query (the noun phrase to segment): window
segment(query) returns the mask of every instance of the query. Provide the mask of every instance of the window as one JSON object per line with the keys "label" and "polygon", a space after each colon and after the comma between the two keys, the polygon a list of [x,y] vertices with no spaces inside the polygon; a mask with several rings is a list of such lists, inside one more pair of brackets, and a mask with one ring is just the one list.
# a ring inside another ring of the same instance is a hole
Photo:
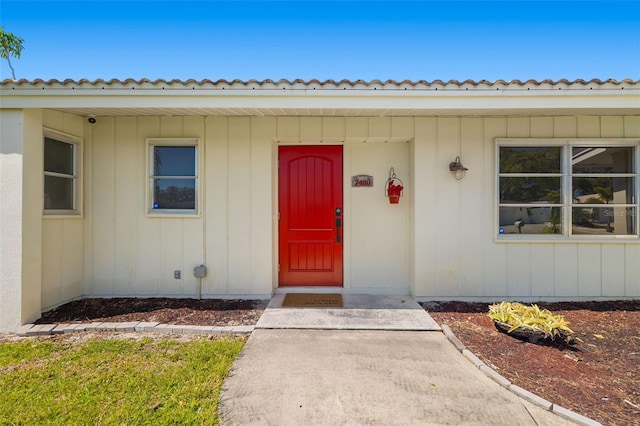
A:
{"label": "window", "polygon": [[560,142],[547,140],[537,141],[498,141],[498,236],[503,237],[518,235],[538,235],[553,238],[574,237],[638,236],[638,143],[597,141],[593,142],[579,141]]}
{"label": "window", "polygon": [[78,143],[60,135],[55,135],[51,133],[46,133],[44,139],[44,208],[45,214],[61,214],[78,213]]}
{"label": "window", "polygon": [[150,175],[150,207],[149,212],[188,213],[197,213],[198,184],[197,165],[197,140],[163,140],[155,139],[149,141],[150,153],[149,165]]}
{"label": "window", "polygon": [[594,146],[590,147],[571,147],[572,231],[574,235],[638,235],[637,225],[638,207],[636,190],[637,184],[637,166],[635,160],[635,149],[631,147],[617,147]]}

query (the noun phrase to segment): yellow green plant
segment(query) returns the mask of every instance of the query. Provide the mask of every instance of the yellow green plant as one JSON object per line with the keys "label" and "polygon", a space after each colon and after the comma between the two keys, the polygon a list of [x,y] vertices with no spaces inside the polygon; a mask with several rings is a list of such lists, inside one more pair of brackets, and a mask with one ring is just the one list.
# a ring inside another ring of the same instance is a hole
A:
{"label": "yellow green plant", "polygon": [[554,314],[546,309],[541,309],[535,304],[527,306],[517,302],[503,302],[490,305],[488,316],[495,321],[506,324],[510,327],[506,333],[510,333],[517,329],[526,330],[531,330],[543,333],[545,337],[553,340],[557,337],[561,337],[564,340],[570,341],[570,336],[574,332],[568,327],[568,323],[563,316]]}

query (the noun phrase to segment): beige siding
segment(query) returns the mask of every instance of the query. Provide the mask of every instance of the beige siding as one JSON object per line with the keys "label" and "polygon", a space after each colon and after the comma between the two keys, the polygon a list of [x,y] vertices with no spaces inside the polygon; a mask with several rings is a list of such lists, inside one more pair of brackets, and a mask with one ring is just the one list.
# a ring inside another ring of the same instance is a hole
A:
{"label": "beige siding", "polygon": [[228,285],[228,226],[229,222],[227,205],[226,201],[229,193],[228,165],[229,161],[228,136],[228,117],[207,117],[205,131],[205,147],[206,151],[205,166],[206,207],[203,211],[206,225],[205,239],[206,263],[210,271],[203,286],[203,294],[227,294],[229,290]]}
{"label": "beige siding", "polygon": [[115,167],[114,180],[114,236],[118,236],[114,242],[115,268],[114,273],[113,288],[114,294],[127,294],[131,292],[130,287],[135,282],[130,279],[136,276],[137,270],[136,258],[137,246],[137,200],[141,193],[139,189],[142,183],[137,180],[137,173],[138,164],[145,159],[138,157],[137,140],[137,121],[135,117],[118,117],[115,122],[114,145]]}
{"label": "beige siding", "polygon": [[[625,269],[624,267],[625,274],[624,278],[625,282],[625,290],[624,295],[628,297],[640,297],[640,245],[636,244],[628,244],[624,246],[625,248]],[[617,276],[621,277],[620,271]]]}
{"label": "beige siding", "polygon": [[[228,191],[229,195],[227,200],[228,216],[228,278],[230,285],[229,291],[239,294],[250,294],[251,288],[251,267],[252,263],[251,234],[251,203],[252,199],[251,180],[251,119],[246,117],[231,117],[228,122]],[[269,214],[268,210],[265,214]]]}
{"label": "beige siding", "polygon": [[252,237],[251,250],[251,294],[270,294],[272,290],[272,279],[276,258],[272,250],[272,236],[271,232],[274,215],[274,207],[272,203],[272,192],[275,182],[272,182],[272,172],[273,136],[276,131],[276,120],[272,117],[260,117],[251,120],[251,169],[250,173],[251,179],[250,184],[252,197],[251,202],[251,233]]}
{"label": "beige siding", "polygon": [[[483,211],[484,235],[481,243],[485,265],[484,276],[484,296],[497,297],[508,294],[507,287],[507,245],[491,243],[495,232],[495,212],[496,194],[495,136],[501,134],[506,135],[508,121],[504,118],[489,118],[485,120],[484,133],[484,172],[483,177],[485,188],[490,188],[493,195],[486,198]],[[469,177],[474,173],[470,170]]]}
{"label": "beige siding", "polygon": [[[42,297],[54,303],[79,289],[84,264],[84,295],[163,295],[193,297],[198,291],[192,268],[204,262],[209,273],[202,283],[203,296],[269,295],[277,286],[277,144],[344,143],[344,153],[345,265],[345,291],[406,292],[425,298],[552,299],[556,298],[639,297],[640,293],[640,245],[636,242],[495,242],[496,138],[513,137],[640,137],[639,117],[399,117],[171,117],[100,117],[97,123],[84,129],[89,135],[85,144],[85,219],[75,226],[52,219],[43,220],[43,275],[47,281]],[[200,215],[192,217],[154,217],[146,214],[148,137],[200,138]],[[392,165],[408,187],[399,206],[390,206],[384,195],[384,182]],[[458,154],[469,171],[466,178],[458,182],[450,176],[447,166]],[[375,188],[351,189],[349,178],[356,174],[374,174]],[[70,232],[85,243],[83,252],[62,246],[62,235]],[[69,122],[65,115],[48,112],[48,122]],[[81,266],[71,265],[71,285],[64,276],[67,266],[78,261]],[[82,125],[72,119],[69,125],[82,132]],[[173,279],[174,270],[182,270],[182,279]]]}
{"label": "beige siding", "polygon": [[[437,188],[431,183],[416,188],[415,211],[415,295],[421,297],[436,297],[445,299],[471,297],[530,299],[621,297],[636,297],[640,290],[640,245],[636,242],[565,242],[557,243],[495,242],[494,237],[496,168],[495,161],[495,139],[507,137],[576,138],[640,138],[640,121],[638,117],[561,116],[557,117],[500,117],[479,119],[461,118],[458,131],[453,119],[416,119],[415,165],[416,181],[433,165],[432,156],[437,158],[436,166],[440,169]],[[446,166],[456,155],[461,155],[462,161],[470,170],[462,183],[462,197],[458,198],[454,182],[446,173]],[[421,224],[420,218],[428,218],[429,205],[438,212],[436,230]],[[457,240],[464,241],[460,250],[456,249]],[[461,145],[456,139],[457,132],[461,132]],[[475,144],[480,135],[485,143]],[[424,273],[436,269],[436,274]],[[480,120],[480,124],[469,121]],[[451,147],[460,149],[456,153]]]}
{"label": "beige siding", "polygon": [[438,209],[434,208],[435,196],[437,189],[437,176],[441,171],[438,166],[443,166],[438,161],[437,145],[431,141],[437,141],[437,118],[417,118],[415,126],[415,140],[412,146],[413,150],[412,169],[415,174],[412,180],[414,213],[413,234],[413,262],[414,266],[412,288],[414,294],[436,295],[436,262],[437,242],[434,234],[437,226]]}
{"label": "beige siding", "polygon": [[[374,187],[358,188],[348,188],[350,201],[344,205],[345,214],[349,221],[348,235],[349,249],[344,255],[349,259],[350,274],[348,282],[349,288],[370,291],[381,289],[395,289],[399,292],[409,292],[409,206],[410,192],[408,171],[409,167],[409,144],[405,142],[391,143],[361,142],[351,144],[349,154],[345,159],[351,171],[349,175],[369,174],[374,176]],[[391,205],[384,195],[385,185],[390,167],[394,167],[397,177],[401,179],[406,187],[398,205]]]}
{"label": "beige siding", "polygon": [[[260,136],[264,126],[274,127],[275,120],[253,120],[257,137],[252,141],[252,120],[248,118],[188,117],[103,117],[93,126],[92,156],[92,205],[90,241],[85,249],[87,257],[91,257],[92,276],[87,277],[86,290],[88,295],[196,296],[198,283],[192,272],[195,265],[206,264],[210,269],[202,284],[203,295],[248,294],[270,294],[272,265],[270,229],[271,223],[271,167],[270,158],[272,135]],[[148,215],[146,198],[148,149],[146,139],[155,137],[199,138],[200,215],[190,217],[167,217]],[[181,279],[174,279],[175,270],[181,270]]]}
{"label": "beige siding", "polygon": [[[41,245],[42,257],[41,291],[42,295],[41,303],[42,309],[49,308],[79,297],[83,294],[84,255],[83,251],[84,225],[82,216],[58,216],[52,217],[42,216],[42,241]],[[80,117],[64,113],[45,110],[42,117],[43,127],[76,137],[83,138],[84,132],[83,124],[84,120]],[[33,207],[42,213],[42,197],[38,196],[39,204]],[[42,163],[40,162],[36,172],[42,182]],[[81,177],[85,177],[82,157],[79,162]],[[85,155],[85,139],[80,147],[80,155]],[[42,136],[40,136],[39,148],[41,153],[43,149]],[[42,193],[41,186],[38,193]]]}
{"label": "beige siding", "polygon": [[[200,117],[101,117],[91,129],[93,134],[91,150],[91,189],[90,228],[85,246],[85,254],[91,267],[92,275],[85,278],[85,292],[93,296],[135,295],[145,296],[160,295],[179,296],[196,294],[196,281],[191,272],[194,265],[203,263],[203,221],[201,217],[152,217],[147,215],[146,188],[148,184],[146,173],[148,151],[147,138],[153,137],[202,138],[204,130],[204,119]],[[182,278],[174,279],[174,270],[182,270]]]}
{"label": "beige siding", "polygon": [[554,244],[533,244],[531,247],[531,264],[530,268],[531,274],[531,296],[534,298],[546,298],[555,296],[555,286],[554,273],[556,260]]}
{"label": "beige siding", "polygon": [[[440,167],[436,177],[437,191],[433,194],[422,194],[428,197],[435,196],[441,207],[437,209],[438,213],[436,221],[433,225],[437,244],[436,259],[436,296],[460,293],[460,273],[462,265],[460,254],[462,238],[461,228],[461,217],[458,213],[461,209],[461,195],[462,181],[457,181],[449,178],[447,166],[448,162],[444,160],[444,167]],[[461,125],[459,118],[438,118],[437,123],[437,142],[436,149],[438,158],[453,160],[459,154],[461,147],[461,141],[460,137]]]}
{"label": "beige siding", "polygon": [[[115,128],[122,120],[106,117],[98,120],[92,128],[92,156],[91,161],[92,179],[89,189],[92,193],[91,215],[93,215],[92,242],[93,259],[91,259],[93,275],[92,295],[115,295],[114,281],[117,267],[116,258],[116,239],[124,236],[117,236],[115,226],[116,204],[121,208],[125,206],[116,199],[115,179],[116,175]],[[122,170],[118,173],[124,173],[126,177],[130,171]]]}
{"label": "beige siding", "polygon": [[[460,228],[460,296],[475,296],[483,293],[483,282],[482,278],[483,270],[482,252],[480,246],[466,243],[468,241],[481,241],[483,237],[483,220],[482,205],[493,197],[491,189],[484,186],[482,179],[469,180],[465,178],[459,189],[462,202],[476,207],[461,209]],[[462,118],[461,123],[461,129],[460,133],[461,145],[460,155],[464,160],[463,164],[471,170],[476,170],[480,177],[484,172],[484,165],[483,120],[479,118]]]}
{"label": "beige siding", "polygon": [[[408,183],[408,143],[414,132],[413,119],[393,119],[290,117],[101,117],[92,128],[90,171],[91,204],[85,256],[92,272],[85,280],[86,295],[150,295],[195,296],[197,283],[192,276],[192,267],[203,262],[210,270],[202,284],[203,295],[268,295],[274,291],[277,261],[276,162],[277,143],[341,143],[351,137],[345,148],[345,207],[352,196],[349,180],[352,167],[375,174],[377,193],[367,203],[351,204],[354,212],[345,211],[345,232],[355,230],[355,217],[361,216],[356,225],[390,230],[372,241],[361,228],[345,247],[346,253],[353,253],[345,259],[345,288],[351,291],[409,291],[409,231],[410,188],[399,206],[390,206],[384,196],[383,187],[390,165],[387,160],[393,158],[400,176]],[[201,211],[198,217],[153,217],[146,214],[147,154],[146,139],[154,137],[197,137],[201,139],[200,199]],[[351,143],[371,147],[357,149],[351,154]],[[367,214],[381,207],[387,213],[372,215]],[[175,270],[183,271],[179,281],[172,277]],[[394,264],[392,268],[384,267],[385,256]],[[370,158],[377,160],[375,169],[371,169]],[[404,140],[387,143],[392,136]]]}

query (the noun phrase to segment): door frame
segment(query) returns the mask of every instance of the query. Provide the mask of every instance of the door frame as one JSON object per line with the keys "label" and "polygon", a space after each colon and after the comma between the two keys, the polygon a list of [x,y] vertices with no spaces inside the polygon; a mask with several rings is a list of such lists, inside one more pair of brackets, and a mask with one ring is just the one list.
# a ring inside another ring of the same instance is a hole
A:
{"label": "door frame", "polygon": [[[350,247],[350,212],[348,207],[350,203],[350,195],[348,184],[348,176],[350,176],[350,168],[348,160],[350,156],[350,145],[343,141],[321,142],[319,138],[311,140],[301,140],[297,137],[293,140],[274,139],[272,145],[272,196],[273,216],[272,232],[273,252],[272,290],[283,289],[305,292],[323,291],[330,289],[335,292],[347,292],[350,288]],[[343,213],[342,234],[343,256],[343,281],[342,286],[280,286],[279,279],[279,201],[279,146],[328,146],[342,146],[342,173],[343,177],[342,188],[342,205]]]}

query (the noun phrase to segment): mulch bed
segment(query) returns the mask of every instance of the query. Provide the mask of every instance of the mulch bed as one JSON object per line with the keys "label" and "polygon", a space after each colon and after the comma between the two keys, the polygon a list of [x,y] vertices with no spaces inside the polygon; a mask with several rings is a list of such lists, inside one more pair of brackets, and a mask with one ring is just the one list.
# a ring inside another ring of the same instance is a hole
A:
{"label": "mulch bed", "polygon": [[630,301],[539,303],[540,307],[564,316],[574,333],[575,340],[570,346],[559,342],[548,344],[535,344],[520,340],[497,330],[492,320],[487,316],[489,305],[480,303],[452,302],[427,302],[422,305],[439,324],[447,324],[463,344],[487,364],[513,383],[530,391],[554,403],[605,424],[618,425],[640,425],[640,300]]}
{"label": "mulch bed", "polygon": [[43,314],[35,324],[61,323],[102,322],[121,322],[144,321],[181,325],[227,326],[242,325],[255,325],[265,308],[267,301],[245,300],[210,299],[144,298],[119,298],[103,299],[94,298],[69,302]]}

